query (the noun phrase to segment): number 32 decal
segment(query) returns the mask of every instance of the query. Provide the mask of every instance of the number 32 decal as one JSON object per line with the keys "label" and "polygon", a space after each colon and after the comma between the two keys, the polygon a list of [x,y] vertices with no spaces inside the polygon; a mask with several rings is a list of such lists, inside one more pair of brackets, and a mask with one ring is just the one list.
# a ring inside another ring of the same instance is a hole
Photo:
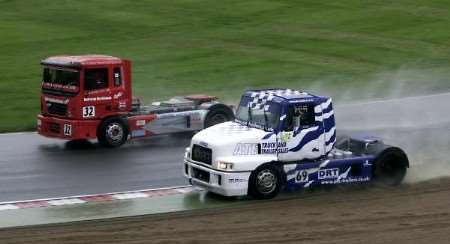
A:
{"label": "number 32 decal", "polygon": [[82,110],[82,114],[83,118],[95,117],[95,106],[84,106]]}

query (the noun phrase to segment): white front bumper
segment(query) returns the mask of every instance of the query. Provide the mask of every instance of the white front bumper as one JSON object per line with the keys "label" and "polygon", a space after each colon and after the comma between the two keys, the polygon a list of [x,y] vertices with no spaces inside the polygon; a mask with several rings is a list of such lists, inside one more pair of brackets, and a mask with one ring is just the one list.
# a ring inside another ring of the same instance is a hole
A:
{"label": "white front bumper", "polygon": [[206,190],[216,193],[220,195],[229,196],[242,196],[247,195],[248,191],[248,183],[251,172],[226,172],[217,170],[204,166],[200,165],[189,159],[185,158],[183,163],[185,163],[183,172],[185,177],[189,180],[192,185],[197,186]]}

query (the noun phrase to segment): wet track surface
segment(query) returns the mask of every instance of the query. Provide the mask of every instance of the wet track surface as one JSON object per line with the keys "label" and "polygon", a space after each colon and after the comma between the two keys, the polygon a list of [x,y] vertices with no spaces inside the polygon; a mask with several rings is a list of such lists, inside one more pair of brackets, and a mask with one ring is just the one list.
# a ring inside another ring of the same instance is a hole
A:
{"label": "wet track surface", "polygon": [[[34,133],[8,134],[0,135],[0,202],[9,201],[79,195],[152,188],[187,184],[181,174],[184,149],[189,143],[190,136],[162,136],[131,142],[119,149],[106,149],[98,147],[95,143],[82,145],[70,145],[63,141],[44,138]],[[398,145],[406,150],[414,167],[408,175],[407,181],[427,179],[429,174],[450,175],[450,165],[448,153],[450,146],[450,93],[438,95],[335,106],[338,134],[359,133],[363,132],[378,135],[385,139],[387,143]]]}

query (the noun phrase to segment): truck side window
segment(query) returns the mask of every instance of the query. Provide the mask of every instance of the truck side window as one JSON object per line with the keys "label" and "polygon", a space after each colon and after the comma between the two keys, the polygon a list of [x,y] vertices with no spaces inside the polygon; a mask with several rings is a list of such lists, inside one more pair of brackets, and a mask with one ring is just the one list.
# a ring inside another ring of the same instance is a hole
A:
{"label": "truck side window", "polygon": [[287,113],[285,121],[284,131],[293,131],[294,127],[294,125],[293,114],[294,110],[293,106],[290,106],[287,112]]}
{"label": "truck side window", "polygon": [[114,82],[114,86],[116,87],[121,86],[122,82],[122,80],[121,71],[119,67],[115,68],[114,69],[113,74]]}
{"label": "truck side window", "polygon": [[285,123],[285,131],[293,131],[297,129],[299,127],[303,128],[307,128],[313,126],[315,123],[315,119],[314,106],[312,105],[308,105],[302,104],[300,105],[294,105],[289,107],[286,118]]}
{"label": "truck side window", "polygon": [[295,107],[294,115],[298,116],[300,119],[300,126],[304,128],[306,128],[314,125],[315,123],[315,118],[314,107],[315,106],[307,104],[309,105],[300,105]]}
{"label": "truck side window", "polygon": [[108,69],[106,68],[96,68],[92,69],[86,69],[85,76],[85,89],[88,90],[92,90],[103,89],[108,87]]}

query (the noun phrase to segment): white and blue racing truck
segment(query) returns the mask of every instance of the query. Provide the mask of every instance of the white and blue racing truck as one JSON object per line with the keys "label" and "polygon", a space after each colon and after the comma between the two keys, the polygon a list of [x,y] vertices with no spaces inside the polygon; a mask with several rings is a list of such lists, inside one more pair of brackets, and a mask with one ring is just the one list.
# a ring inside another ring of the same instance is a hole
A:
{"label": "white and blue racing truck", "polygon": [[235,116],[235,120],[219,124],[202,130],[193,137],[190,146],[186,150],[184,161],[184,175],[191,184],[224,196],[240,196],[249,195],[260,199],[271,198],[277,195],[282,188],[292,189],[306,188],[323,185],[359,183],[373,181],[380,184],[389,185],[399,184],[403,179],[409,166],[408,156],[400,148],[387,145],[378,139],[368,136],[336,138],[336,128],[331,98],[289,89],[248,90],[242,97]]}

